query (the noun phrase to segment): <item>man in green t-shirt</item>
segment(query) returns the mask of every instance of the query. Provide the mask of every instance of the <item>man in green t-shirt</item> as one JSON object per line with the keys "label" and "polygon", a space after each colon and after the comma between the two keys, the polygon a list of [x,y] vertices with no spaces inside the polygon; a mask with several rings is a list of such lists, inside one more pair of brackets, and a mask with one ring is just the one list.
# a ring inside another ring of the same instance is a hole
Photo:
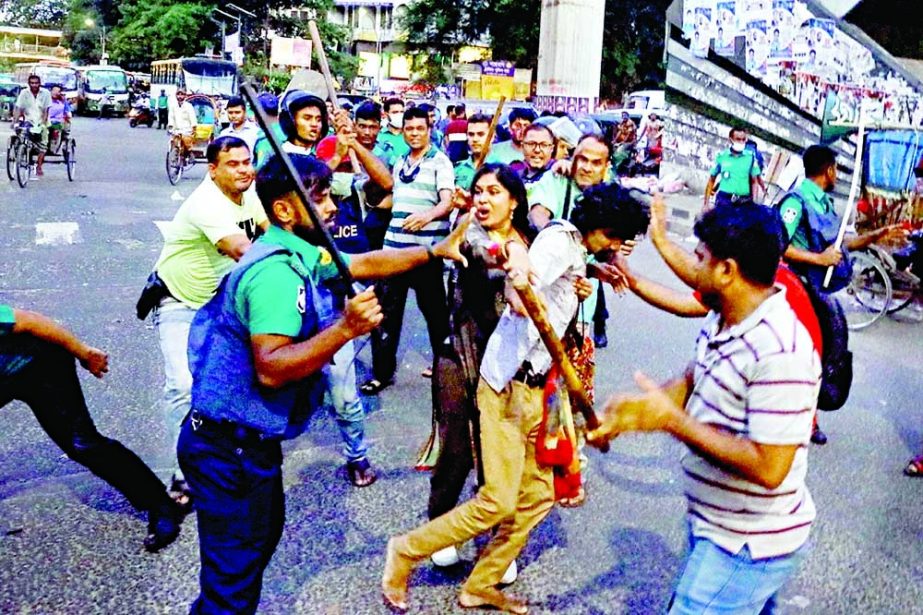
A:
{"label": "man in green t-shirt", "polygon": [[383,107],[386,117],[386,126],[378,135],[373,153],[387,165],[392,170],[396,162],[409,153],[410,149],[404,138],[403,131],[403,116],[405,108],[403,101],[398,98],[390,98],[384,101]]}
{"label": "man in green t-shirt", "polygon": [[476,170],[475,164],[485,146],[491,118],[483,114],[478,113],[468,118],[466,133],[469,152],[468,157],[455,163],[455,180],[456,186],[467,191],[471,191],[471,183]]}
{"label": "man in green t-shirt", "polygon": [[[779,205],[779,212],[787,233],[789,244],[784,254],[785,259],[795,271],[810,280],[822,280],[828,267],[836,267],[848,254],[849,250],[860,250],[876,242],[906,237],[907,232],[899,225],[887,226],[847,239],[842,247],[837,247],[834,241],[840,224],[840,218],[829,195],[834,189],[837,179],[836,154],[831,148],[820,145],[809,146],[803,156],[805,176],[794,195],[784,198]],[[815,418],[811,441],[822,446],[829,439],[819,427]],[[824,292],[820,283],[815,282],[814,287],[819,291]],[[819,228],[811,228],[812,220]]]}
{"label": "man in green t-shirt", "polygon": [[160,480],[138,456],[116,440],[100,435],[88,411],[75,365],[76,362],[96,377],[101,379],[109,371],[108,354],[103,351],[89,346],[68,330],[44,315],[0,304],[0,408],[15,399],[29,406],[42,428],[71,460],[81,464],[123,494],[135,508],[148,512],[148,534],[144,540],[144,548],[152,552],[160,550],[174,541],[179,534],[183,511],[170,498]]}
{"label": "man in green t-shirt", "polygon": [[747,149],[747,133],[744,129],[736,127],[729,131],[730,147],[719,153],[709,175],[705,190],[703,209],[708,209],[713,193],[716,205],[731,204],[741,205],[754,203],[756,194],[756,187],[761,171],[752,150]]}
{"label": "man in green t-shirt", "polygon": [[[163,402],[170,439],[174,451],[181,421],[189,411],[192,380],[188,365],[187,348],[190,324],[194,315],[214,294],[221,279],[246,252],[259,231],[268,229],[268,219],[252,187],[254,176],[250,152],[245,142],[235,136],[217,138],[207,149],[209,174],[180,207],[171,223],[164,230],[164,245],[154,269],[169,292],[153,310],[153,320],[164,358],[165,378]],[[174,473],[171,489],[180,503],[187,503],[189,496],[181,473],[174,461]]]}
{"label": "man in green t-shirt", "polygon": [[[227,277],[214,297],[196,316],[190,333],[189,352],[192,369],[194,408],[183,423],[177,454],[195,495],[201,565],[199,597],[190,609],[195,613],[253,613],[257,609],[264,572],[282,535],[285,512],[281,467],[282,459],[281,440],[297,437],[306,429],[310,415],[322,405],[324,369],[343,345],[377,327],[383,318],[372,287],[347,300],[342,315],[332,309],[330,293],[323,283],[336,275],[336,267],[282,163],[274,158],[261,169],[257,185],[259,196],[272,225]],[[448,238],[431,245],[369,252],[344,257],[351,274],[360,280],[394,276],[443,258],[463,261],[459,248],[468,224],[460,224]],[[331,199],[331,171],[325,164],[310,156],[292,156],[292,161],[322,222],[329,226],[335,221],[336,206]]]}
{"label": "man in green t-shirt", "polygon": [[508,119],[511,139],[493,144],[486,159],[487,163],[511,164],[524,159],[522,144],[523,136],[529,125],[536,120],[536,113],[530,108],[515,107],[510,113]]}
{"label": "man in green t-shirt", "polygon": [[169,108],[169,98],[166,94],[165,89],[161,89],[160,94],[156,100],[156,105],[158,120],[158,124],[157,129],[166,129],[168,124]]}

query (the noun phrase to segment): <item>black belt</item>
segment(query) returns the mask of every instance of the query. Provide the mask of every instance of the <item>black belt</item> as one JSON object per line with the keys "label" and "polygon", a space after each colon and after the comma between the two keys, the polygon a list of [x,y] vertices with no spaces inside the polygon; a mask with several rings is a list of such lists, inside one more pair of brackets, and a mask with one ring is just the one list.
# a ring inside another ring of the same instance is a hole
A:
{"label": "black belt", "polygon": [[739,195],[733,194],[726,192],[719,191],[716,196],[721,195],[732,203],[735,203],[743,201],[746,202],[752,202],[753,200],[751,195]]}
{"label": "black belt", "polygon": [[543,388],[547,379],[546,374],[537,374],[533,372],[531,364],[526,360],[513,377],[513,380],[520,382],[531,388]]}
{"label": "black belt", "polygon": [[280,440],[279,437],[267,435],[254,428],[225,420],[215,420],[205,416],[200,412],[193,410],[187,415],[192,428],[196,432],[201,431],[232,440],[239,443],[255,445],[267,442],[274,442]]}

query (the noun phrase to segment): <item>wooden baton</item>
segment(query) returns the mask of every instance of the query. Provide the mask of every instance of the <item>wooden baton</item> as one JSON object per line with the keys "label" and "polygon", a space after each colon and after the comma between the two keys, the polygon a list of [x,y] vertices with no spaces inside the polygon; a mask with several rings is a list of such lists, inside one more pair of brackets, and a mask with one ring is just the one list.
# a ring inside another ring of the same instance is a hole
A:
{"label": "wooden baton", "polygon": [[501,96],[498,102],[497,108],[490,122],[484,146],[476,161],[475,168],[477,171],[483,165],[490,150],[500,116],[506,100],[506,96]]}
{"label": "wooden baton", "polygon": [[[567,354],[562,341],[555,332],[549,320],[543,303],[529,283],[527,276],[523,275],[511,279],[513,287],[516,291],[529,317],[534,324],[553,361],[558,367],[563,378],[573,406],[583,415],[588,429],[593,430],[597,429],[600,424],[586,391],[576,371]],[[609,447],[607,443],[597,447],[604,452],[608,451]]]}

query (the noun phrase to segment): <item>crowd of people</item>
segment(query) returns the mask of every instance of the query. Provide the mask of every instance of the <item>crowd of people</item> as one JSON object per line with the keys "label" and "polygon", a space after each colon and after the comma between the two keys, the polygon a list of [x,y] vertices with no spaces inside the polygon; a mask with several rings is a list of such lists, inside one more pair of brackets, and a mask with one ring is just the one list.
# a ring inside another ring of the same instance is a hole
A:
{"label": "crowd of people", "polygon": [[[815,279],[845,259],[829,231],[837,221],[829,195],[837,178],[835,153],[822,145],[804,151],[806,180],[775,207],[757,204],[759,167],[742,130],[731,130],[729,150],[718,157],[695,234],[699,243],[692,254],[668,237],[663,199],[647,202],[612,180],[613,147],[638,138],[624,122],[615,143],[591,131],[570,148],[528,109],[514,109],[508,116],[509,139],[493,141],[490,117],[455,104],[445,122],[434,122],[434,108],[393,99],[365,102],[347,112],[310,93],[298,90],[257,99],[269,122],[266,131],[254,125],[241,98],[227,104],[229,126],[207,147],[208,175],[177,210],[138,304],[138,316],[152,318],[164,363],[163,409],[174,462],[167,486],[130,450],[97,432],[81,393],[74,360],[99,378],[109,369],[107,356],[40,314],[0,305],[0,403],[24,400],[55,443],[149,514],[145,548],[157,552],[176,539],[185,514],[196,514],[200,555],[199,592],[192,613],[253,613],[258,607],[264,572],[281,537],[285,516],[281,441],[303,434],[312,413],[328,407],[342,436],[346,475],[356,488],[369,487],[378,478],[369,457],[362,395],[375,395],[395,384],[404,311],[410,289],[426,323],[432,360],[419,375],[432,379],[432,409],[439,454],[433,461],[426,523],[387,542],[381,587],[387,607],[406,611],[411,571],[429,558],[437,567],[458,563],[458,547],[481,533],[493,532],[458,596],[459,604],[525,614],[529,605],[502,590],[518,577],[517,558],[532,532],[555,505],[578,506],[586,500],[584,445],[601,447],[621,432],[662,430],[688,446],[683,464],[690,548],[668,610],[672,613],[771,613],[775,595],[803,561],[816,509],[804,481],[829,342],[812,303],[823,287]],[[592,400],[596,347],[606,344],[604,284],[679,316],[705,318],[690,361],[663,385],[637,373],[640,390],[607,399],[594,430],[580,424],[572,450],[553,449],[547,388],[556,371],[543,326],[560,339]],[[636,239],[647,233],[664,260],[691,291],[672,291],[628,264]],[[357,340],[371,335],[372,377],[357,383]],[[515,289],[530,284],[543,304],[544,326]],[[850,240],[850,249],[902,234],[892,227]],[[171,129],[185,129],[181,99],[166,119]],[[277,144],[297,172],[305,195],[276,151]],[[479,487],[471,499],[460,501],[471,474]],[[645,129],[658,138],[663,126],[654,117]]]}

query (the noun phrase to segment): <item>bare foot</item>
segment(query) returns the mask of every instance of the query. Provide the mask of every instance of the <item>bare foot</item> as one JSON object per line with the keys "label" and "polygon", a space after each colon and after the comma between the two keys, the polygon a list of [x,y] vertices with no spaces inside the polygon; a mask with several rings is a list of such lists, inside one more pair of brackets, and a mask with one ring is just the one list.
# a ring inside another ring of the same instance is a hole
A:
{"label": "bare foot", "polygon": [[459,595],[458,600],[459,605],[465,608],[477,608],[486,606],[495,608],[501,611],[521,615],[528,613],[528,607],[525,601],[507,595],[501,591],[494,588],[484,588],[476,591],[468,590],[462,590]]}
{"label": "bare foot", "polygon": [[403,612],[407,610],[407,587],[410,574],[415,566],[413,561],[399,553],[397,545],[397,538],[390,538],[386,550],[386,560],[381,583],[383,597],[387,606],[395,610]]}

